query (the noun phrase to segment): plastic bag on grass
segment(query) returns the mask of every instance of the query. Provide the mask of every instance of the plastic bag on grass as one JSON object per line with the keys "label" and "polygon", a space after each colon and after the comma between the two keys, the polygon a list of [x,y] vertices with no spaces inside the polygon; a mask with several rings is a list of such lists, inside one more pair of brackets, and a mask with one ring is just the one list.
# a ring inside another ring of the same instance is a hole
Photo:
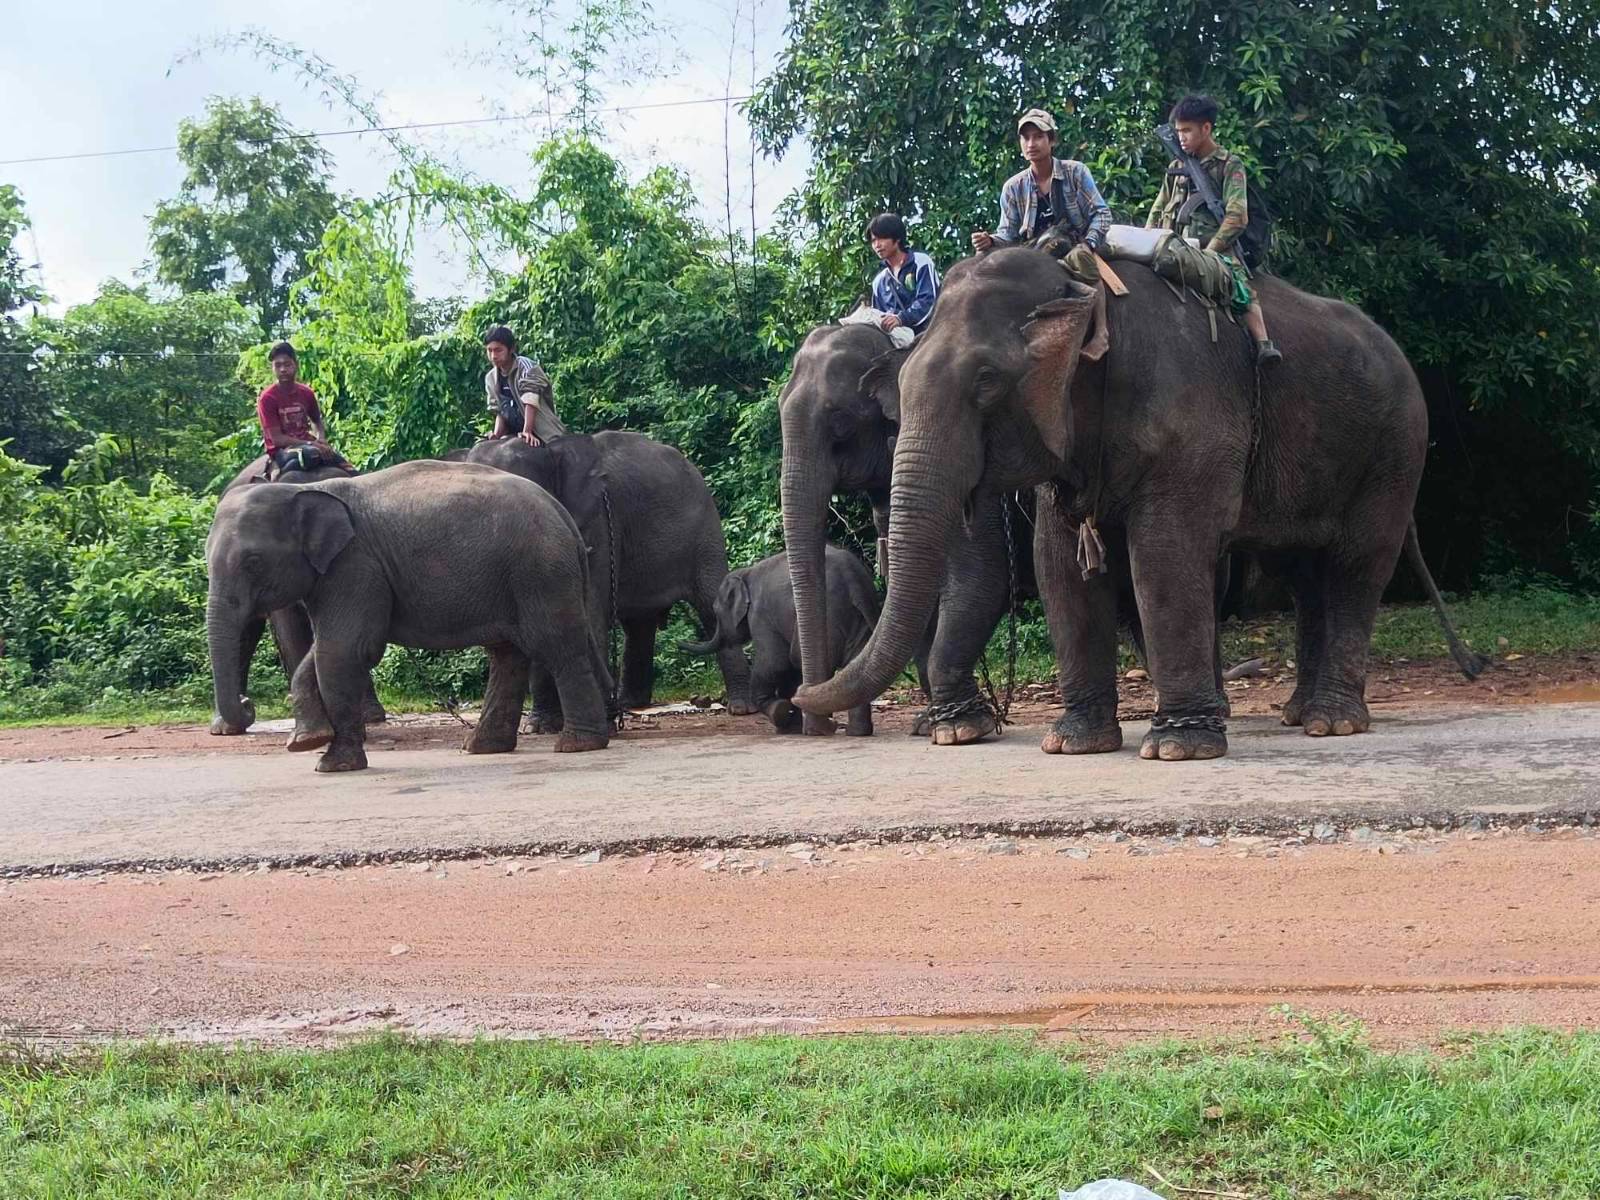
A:
{"label": "plastic bag on grass", "polygon": [[1103,1179],[1086,1184],[1074,1191],[1058,1190],[1058,1200],[1164,1200],[1161,1196],[1133,1182],[1115,1179]]}

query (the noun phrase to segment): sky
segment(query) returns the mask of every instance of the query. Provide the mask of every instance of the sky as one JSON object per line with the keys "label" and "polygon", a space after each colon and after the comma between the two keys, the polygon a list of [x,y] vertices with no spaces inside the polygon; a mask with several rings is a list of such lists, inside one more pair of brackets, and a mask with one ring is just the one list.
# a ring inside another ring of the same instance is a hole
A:
{"label": "sky", "polygon": [[[241,49],[210,49],[178,65],[187,50],[253,27],[321,56],[376,97],[385,123],[467,120],[542,108],[543,91],[505,69],[494,55],[514,35],[515,15],[503,0],[281,0],[270,6],[244,0],[9,0],[0,49],[0,161],[173,145],[181,118],[199,116],[209,95],[258,96],[276,105],[299,131],[337,131],[361,124],[343,108],[331,108],[290,67],[277,68]],[[106,278],[130,279],[149,260],[148,219],[158,203],[180,189],[182,169],[174,150],[0,166],[0,182],[18,186],[34,226],[19,246],[52,298],[52,311],[91,299]],[[787,0],[657,0],[656,16],[666,30],[663,72],[606,86],[605,104],[622,107],[747,94],[751,71],[752,27],[758,77],[770,70],[782,42]],[[607,130],[607,149],[627,162],[631,178],[664,161],[686,170],[705,206],[703,217],[720,230],[724,219],[724,103],[619,112]],[[515,121],[416,132],[406,135],[452,166],[525,195],[533,174],[529,156],[542,134],[543,123]],[[369,196],[382,191],[395,162],[382,137],[369,134],[329,137],[321,143],[334,159],[334,189]],[[442,233],[419,242],[414,284],[421,296],[478,293],[461,254]],[[756,225],[764,229],[778,205],[804,178],[806,155],[803,145],[776,163],[755,155]],[[748,127],[734,105],[726,126],[736,226],[749,226],[752,158]],[[573,0],[557,0],[557,12],[570,15]]]}

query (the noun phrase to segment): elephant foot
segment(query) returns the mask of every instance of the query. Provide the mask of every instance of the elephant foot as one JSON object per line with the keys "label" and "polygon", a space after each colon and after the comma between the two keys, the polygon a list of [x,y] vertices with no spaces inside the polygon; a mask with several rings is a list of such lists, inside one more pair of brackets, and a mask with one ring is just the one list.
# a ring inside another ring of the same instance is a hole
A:
{"label": "elephant foot", "polygon": [[760,710],[756,704],[747,699],[736,700],[730,697],[724,703],[729,714],[736,716],[752,715]]}
{"label": "elephant foot", "polygon": [[831,736],[837,731],[837,724],[829,717],[818,716],[810,713],[804,713],[802,723],[802,734],[809,736]]}
{"label": "elephant foot", "polygon": [[523,732],[532,735],[552,735],[561,733],[565,724],[561,712],[542,712],[536,710],[530,713],[523,726]]}
{"label": "elephant foot", "polygon": [[870,714],[859,720],[853,717],[847,721],[845,733],[847,737],[871,737],[874,733],[874,729]]}
{"label": "elephant foot", "polygon": [[370,725],[386,723],[387,713],[383,705],[375,700],[370,700],[364,710],[363,717],[365,724]]}
{"label": "elephant foot", "polygon": [[1301,724],[1305,733],[1311,737],[1346,736],[1366,732],[1370,729],[1371,719],[1366,704],[1361,701],[1330,702],[1313,699],[1301,713]]}
{"label": "elephant foot", "polygon": [[[307,752],[323,748],[334,740],[335,734],[331,726],[314,726],[304,727],[297,725],[286,744],[286,749],[292,753]],[[332,769],[319,766],[319,770]],[[362,766],[366,765],[363,758]]]}
{"label": "elephant foot", "polygon": [[803,714],[787,699],[778,699],[762,707],[761,711],[765,713],[777,732],[788,734],[801,733]]}
{"label": "elephant foot", "polygon": [[973,744],[996,732],[998,724],[993,714],[987,711],[973,713],[951,720],[938,722],[933,725],[932,740],[934,745],[943,746]]}
{"label": "elephant foot", "polygon": [[933,730],[933,723],[926,710],[917,715],[909,731],[909,737],[931,737]]}
{"label": "elephant foot", "polygon": [[563,731],[557,740],[554,749],[555,753],[574,753],[601,750],[609,745],[609,737],[606,733],[590,734],[583,734],[572,731]]}
{"label": "elephant foot", "polygon": [[244,734],[255,721],[256,717],[254,706],[247,698],[241,698],[242,723],[230,723],[219,714],[214,714],[208,732],[213,736],[235,736]]}
{"label": "elephant foot", "polygon": [[1066,714],[1057,720],[1041,739],[1040,748],[1044,753],[1074,755],[1108,753],[1120,750],[1123,744],[1122,730],[1113,713],[1108,723],[1103,719],[1098,720],[1076,714]]}
{"label": "elephant foot", "polygon": [[368,761],[363,747],[358,744],[348,747],[334,746],[321,756],[315,768],[318,773],[332,773],[361,770],[368,768]]}
{"label": "elephant foot", "polygon": [[625,710],[636,710],[651,707],[653,698],[651,691],[647,689],[642,691],[636,690],[624,690],[619,698],[620,707]]}
{"label": "elephant foot", "polygon": [[514,725],[510,728],[486,729],[484,725],[480,724],[468,734],[463,744],[463,752],[470,754],[492,754],[513,752],[517,745],[517,733]]}
{"label": "elephant foot", "polygon": [[1183,761],[1220,758],[1227,753],[1226,733],[1218,729],[1193,726],[1154,726],[1144,737],[1138,752],[1142,760]]}
{"label": "elephant foot", "polygon": [[1310,701],[1310,689],[1297,688],[1284,705],[1281,714],[1281,723],[1285,726],[1299,726],[1303,724],[1303,714]]}

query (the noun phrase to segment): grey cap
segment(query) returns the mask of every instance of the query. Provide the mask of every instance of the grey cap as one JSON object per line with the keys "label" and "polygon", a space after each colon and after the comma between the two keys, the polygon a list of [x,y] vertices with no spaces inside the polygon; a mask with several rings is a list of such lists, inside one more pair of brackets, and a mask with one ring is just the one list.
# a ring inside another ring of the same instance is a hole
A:
{"label": "grey cap", "polygon": [[1024,126],[1031,124],[1046,133],[1058,133],[1058,127],[1054,117],[1048,112],[1039,108],[1033,108],[1022,114],[1018,121],[1017,127],[1019,134]]}

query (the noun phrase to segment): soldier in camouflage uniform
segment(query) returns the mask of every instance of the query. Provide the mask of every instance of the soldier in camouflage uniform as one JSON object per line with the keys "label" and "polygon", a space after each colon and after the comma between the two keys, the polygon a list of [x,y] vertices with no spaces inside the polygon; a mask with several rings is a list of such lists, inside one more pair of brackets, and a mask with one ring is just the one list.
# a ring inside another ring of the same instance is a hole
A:
{"label": "soldier in camouflage uniform", "polygon": [[1197,196],[1180,161],[1169,165],[1162,187],[1145,222],[1148,228],[1166,228],[1198,240],[1204,248],[1222,256],[1235,274],[1235,307],[1244,310],[1246,326],[1256,342],[1258,366],[1281,361],[1282,354],[1268,337],[1260,304],[1248,282],[1248,273],[1234,245],[1248,225],[1247,179],[1243,161],[1219,145],[1212,136],[1219,106],[1210,97],[1188,95],[1173,107],[1170,119],[1183,151],[1198,160],[1213,182],[1224,205],[1224,218],[1219,222],[1207,205]]}

